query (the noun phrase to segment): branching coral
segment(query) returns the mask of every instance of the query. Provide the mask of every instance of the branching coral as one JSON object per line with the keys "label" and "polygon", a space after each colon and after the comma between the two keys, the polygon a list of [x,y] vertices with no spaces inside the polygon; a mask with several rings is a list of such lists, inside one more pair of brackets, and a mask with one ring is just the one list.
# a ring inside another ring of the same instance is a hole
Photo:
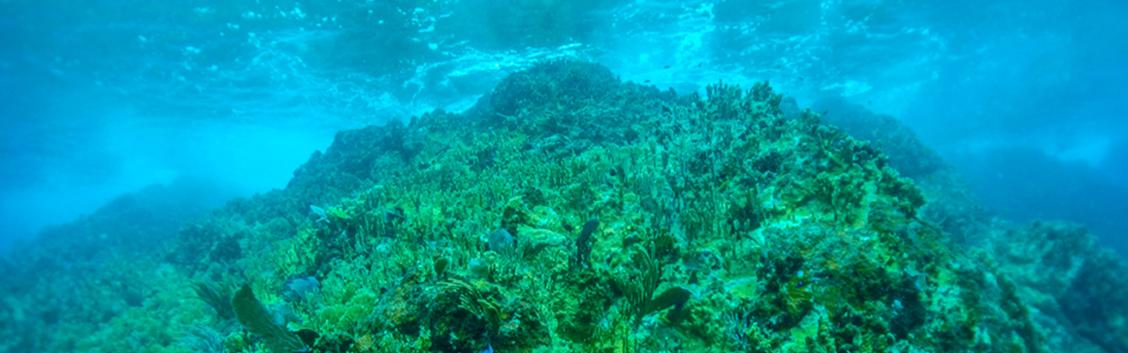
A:
{"label": "branching coral", "polygon": [[[925,194],[889,166],[880,150],[823,123],[814,112],[783,114],[780,96],[761,83],[746,91],[731,85],[710,85],[705,98],[619,82],[605,67],[571,61],[555,61],[512,75],[465,114],[430,113],[399,124],[342,132],[329,149],[312,157],[285,189],[233,203],[212,218],[184,229],[169,259],[175,272],[158,278],[213,278],[237,274],[256,279],[257,298],[248,285],[234,292],[206,283],[194,288],[201,300],[171,300],[192,296],[190,287],[165,285],[153,293],[172,293],[158,302],[134,284],[116,289],[133,308],[97,337],[128,337],[159,314],[181,313],[181,322],[212,322],[209,304],[221,318],[233,316],[244,326],[223,339],[228,351],[414,352],[643,352],[783,351],[788,352],[974,351],[989,352],[1032,351],[1063,340],[1042,340],[1037,333],[1049,319],[1030,307],[1031,293],[1053,294],[1035,307],[1053,309],[1052,301],[1071,299],[1084,303],[1123,292],[1095,285],[1117,280],[1115,263],[1067,256],[1035,246],[1013,254],[1000,250],[1001,265],[950,249],[939,229],[918,221]],[[1091,336],[1116,328],[1118,301],[1057,306],[1061,314],[1100,321],[1067,327]],[[1044,263],[1073,276],[1057,281],[1036,276],[1014,280],[1033,263]],[[1028,242],[1082,253],[1083,242],[1057,241],[1045,231]],[[147,331],[146,347],[163,347],[178,341]],[[83,310],[83,316],[114,316],[115,310]],[[324,215],[309,216],[309,204],[324,205]],[[1122,342],[1089,338],[1111,348]]]}

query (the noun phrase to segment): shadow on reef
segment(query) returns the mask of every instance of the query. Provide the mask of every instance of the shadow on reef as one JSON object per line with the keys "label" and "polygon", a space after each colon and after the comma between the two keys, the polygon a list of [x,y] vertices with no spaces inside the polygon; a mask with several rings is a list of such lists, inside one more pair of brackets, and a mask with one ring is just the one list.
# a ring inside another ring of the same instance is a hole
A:
{"label": "shadow on reef", "polygon": [[[981,217],[966,199],[941,197],[948,181],[938,160],[898,172],[920,151],[899,151],[916,138],[859,140],[808,111],[784,111],[783,98],[762,83],[745,90],[722,84],[710,86],[703,98],[622,82],[600,65],[556,60],[510,76],[463,115],[436,111],[403,123],[341,132],[326,152],[314,154],[285,189],[230,203],[207,219],[184,227],[175,240],[143,257],[103,259],[107,270],[85,279],[54,272],[56,281],[102,281],[114,274],[131,274],[118,281],[149,289],[111,316],[87,317],[81,314],[123,304],[107,297],[79,305],[57,305],[52,298],[82,295],[37,286],[8,299],[5,334],[38,333],[43,341],[13,340],[5,348],[37,351],[260,352],[817,352],[974,351],[979,352],[1124,351],[1126,292],[1123,264],[1097,249],[1084,231],[1053,223],[1019,227]],[[46,322],[49,310],[66,312],[69,320]],[[975,226],[944,221],[958,215]]]}

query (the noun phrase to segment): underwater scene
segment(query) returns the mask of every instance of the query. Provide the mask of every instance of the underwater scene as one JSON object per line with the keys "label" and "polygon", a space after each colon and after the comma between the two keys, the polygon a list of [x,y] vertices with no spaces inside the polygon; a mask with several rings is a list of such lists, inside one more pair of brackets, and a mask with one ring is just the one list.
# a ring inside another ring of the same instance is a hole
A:
{"label": "underwater scene", "polygon": [[1128,3],[1117,0],[349,0],[325,1],[263,0],[0,0],[0,272],[0,352],[309,353],[430,352],[502,353],[767,352],[1010,352],[1128,353],[1128,26]]}

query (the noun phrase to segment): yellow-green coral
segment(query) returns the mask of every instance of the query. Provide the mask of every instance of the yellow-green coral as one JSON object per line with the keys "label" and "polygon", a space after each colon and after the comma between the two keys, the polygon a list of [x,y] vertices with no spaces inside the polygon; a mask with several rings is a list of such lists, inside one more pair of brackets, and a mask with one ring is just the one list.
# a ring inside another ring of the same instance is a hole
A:
{"label": "yellow-green coral", "polygon": [[[274,321],[316,352],[573,352],[675,352],[783,351],[788,352],[980,351],[985,352],[1042,351],[1044,340],[1030,302],[1046,306],[1071,293],[1045,289],[1066,284],[1049,278],[1011,279],[1011,275],[1032,269],[1023,253],[1000,254],[1001,264],[984,253],[951,248],[940,229],[917,216],[926,199],[914,184],[888,165],[881,152],[806,113],[785,117],[779,106],[781,98],[764,83],[745,91],[732,85],[710,85],[705,96],[681,96],[619,81],[606,70],[590,63],[549,62],[510,76],[466,114],[435,112],[401,123],[342,132],[329,149],[312,157],[286,189],[235,202],[208,219],[185,228],[166,256],[137,260],[160,271],[131,275],[124,260],[99,276],[151,289],[135,295],[138,300],[114,310],[113,295],[138,293],[129,287],[94,294],[98,308],[77,310],[91,316],[113,314],[104,328],[85,323],[61,323],[53,351],[184,351],[205,346],[230,352],[264,352],[270,343],[264,335],[218,316],[192,293],[191,282],[247,283]],[[1057,240],[1052,230],[1040,230],[1030,250],[1078,281],[1108,280],[1113,263],[1054,256],[1049,249],[1085,247],[1083,243]],[[1095,309],[1073,304],[1063,313],[1081,315]],[[85,339],[73,339],[81,332],[96,332]],[[310,214],[312,204],[325,214]]]}

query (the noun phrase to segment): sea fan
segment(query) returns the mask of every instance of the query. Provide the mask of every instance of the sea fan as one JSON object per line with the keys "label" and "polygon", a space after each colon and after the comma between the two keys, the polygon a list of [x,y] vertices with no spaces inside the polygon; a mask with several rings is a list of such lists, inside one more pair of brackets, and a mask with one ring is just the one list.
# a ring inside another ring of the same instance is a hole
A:
{"label": "sea fan", "polygon": [[284,327],[274,322],[271,315],[256,297],[249,285],[244,284],[235,294],[232,300],[232,306],[239,322],[249,331],[262,339],[271,352],[278,353],[310,352],[309,348],[301,340],[298,336],[290,332]]}

